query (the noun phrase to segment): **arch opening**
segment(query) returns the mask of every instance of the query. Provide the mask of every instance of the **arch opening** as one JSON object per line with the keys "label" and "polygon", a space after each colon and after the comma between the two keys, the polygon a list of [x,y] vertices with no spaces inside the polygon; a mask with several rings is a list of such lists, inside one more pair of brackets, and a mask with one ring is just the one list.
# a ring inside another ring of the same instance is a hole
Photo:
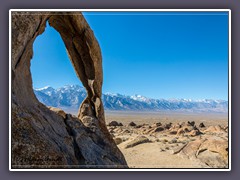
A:
{"label": "arch opening", "polygon": [[87,96],[86,91],[76,74],[63,41],[60,35],[54,28],[50,26],[47,20],[46,27],[44,33],[38,36],[33,43],[33,57],[31,61],[31,67],[30,65],[34,93],[39,101],[47,106],[56,107],[62,109],[66,112],[76,115],[79,107],[82,102]]}

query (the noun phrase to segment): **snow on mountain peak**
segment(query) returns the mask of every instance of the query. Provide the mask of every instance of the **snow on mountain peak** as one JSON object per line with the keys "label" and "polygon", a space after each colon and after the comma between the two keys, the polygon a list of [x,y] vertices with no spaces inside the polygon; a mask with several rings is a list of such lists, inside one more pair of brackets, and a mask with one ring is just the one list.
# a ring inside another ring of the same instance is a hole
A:
{"label": "snow on mountain peak", "polygon": [[47,90],[52,89],[50,90],[54,89],[50,86],[46,86],[42,88],[36,88],[33,90],[40,91]]}
{"label": "snow on mountain peak", "polygon": [[116,96],[118,95],[115,93],[106,92],[105,94],[104,92],[105,95]]}
{"label": "snow on mountain peak", "polygon": [[[148,98],[144,96],[137,94],[131,96],[123,95],[116,93],[106,93],[102,95],[102,100],[104,107],[108,110],[152,110],[178,110],[204,111],[211,112],[209,111],[220,112],[228,112],[228,101],[222,100],[203,99],[199,100],[187,99],[156,99]],[[67,85],[57,89],[55,89],[49,86],[46,86],[42,88],[35,89],[35,93],[39,100],[40,101],[49,106],[62,107],[71,107],[78,108],[81,103],[85,98],[87,94],[85,88],[78,85]]]}
{"label": "snow on mountain peak", "polygon": [[136,94],[132,96],[130,96],[131,99],[145,102],[150,100],[144,96]]}

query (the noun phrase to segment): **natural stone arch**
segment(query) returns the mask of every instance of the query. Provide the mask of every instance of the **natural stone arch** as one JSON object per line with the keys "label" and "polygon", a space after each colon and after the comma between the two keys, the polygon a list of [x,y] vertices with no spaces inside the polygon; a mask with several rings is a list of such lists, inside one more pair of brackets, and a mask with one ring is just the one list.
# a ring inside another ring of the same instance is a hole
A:
{"label": "natural stone arch", "polygon": [[[93,33],[83,16],[79,16],[70,14],[72,15],[57,15],[49,17],[49,24],[57,30],[60,34],[64,42],[68,52],[70,58],[76,72],[78,76],[82,82],[87,91],[88,95],[84,102],[89,108],[90,113],[94,114],[100,121],[104,121],[103,109],[101,101],[102,89],[102,60],[100,48],[96,39],[95,38]],[[80,109],[78,117],[79,116],[81,119],[83,110]]]}
{"label": "natural stone arch", "polygon": [[[78,165],[93,166],[102,165],[118,167],[126,166],[126,162],[122,154],[114,142],[106,127],[103,106],[101,99],[103,78],[102,71],[102,62],[101,51],[97,41],[94,36],[93,32],[80,12],[20,12],[12,12],[12,60],[11,64],[12,82],[12,163],[14,166],[20,165],[40,165],[51,166],[55,163],[58,165]],[[79,108],[78,118],[75,118],[70,115],[62,116],[57,113],[50,110],[38,101],[34,94],[32,87],[32,80],[30,70],[30,63],[33,53],[32,45],[35,39],[38,35],[44,32],[47,20],[49,20],[49,24],[59,32],[65,44],[68,53],[76,73],[82,82],[87,91],[87,97]],[[59,162],[49,161],[41,162],[37,160],[33,161],[36,156],[40,158],[50,159],[60,157]]]}

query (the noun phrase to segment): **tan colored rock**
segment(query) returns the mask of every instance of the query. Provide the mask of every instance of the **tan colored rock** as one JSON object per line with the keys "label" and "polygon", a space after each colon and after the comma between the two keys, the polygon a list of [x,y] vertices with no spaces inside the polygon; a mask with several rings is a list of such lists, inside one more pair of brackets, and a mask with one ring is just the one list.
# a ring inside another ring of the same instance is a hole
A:
{"label": "tan colored rock", "polygon": [[188,133],[188,135],[193,136],[197,136],[201,134],[202,134],[198,129],[194,129]]}
{"label": "tan colored rock", "polygon": [[217,126],[211,126],[207,128],[204,132],[215,133],[222,133],[226,131],[219,125]]}
{"label": "tan colored rock", "polygon": [[186,134],[185,133],[184,128],[180,128],[177,132],[176,134],[178,135],[178,136]]}
{"label": "tan colored rock", "polygon": [[180,156],[194,160],[197,160],[204,164],[206,164],[210,167],[217,168],[227,168],[228,166],[228,144],[227,140],[223,140],[222,138],[213,137],[209,139],[203,139],[201,138],[187,143],[181,146],[175,148],[171,150],[172,155],[173,154],[179,154]]}
{"label": "tan colored rock", "polygon": [[210,139],[209,139],[205,141],[204,142],[199,149],[199,153],[200,152],[206,149],[212,152],[220,154],[226,163],[227,163],[228,157],[228,141],[226,140],[220,139],[216,139],[212,138]]}
{"label": "tan colored rock", "polygon": [[62,109],[54,107],[49,107],[50,110],[55,112],[61,116],[65,119],[66,119],[66,114]]}
{"label": "tan colored rock", "polygon": [[180,124],[176,124],[174,125],[169,129],[170,131],[175,130],[176,131],[182,127]]}
{"label": "tan colored rock", "polygon": [[[177,133],[175,133],[179,136],[182,135],[197,136],[203,133],[195,126],[190,125],[186,126],[186,125],[178,129]],[[193,122],[192,124],[194,124]]]}
{"label": "tan colored rock", "polygon": [[[102,92],[102,63],[101,50],[93,32],[84,18],[81,12],[47,12],[15,12],[13,11],[11,15],[12,19],[11,35],[12,39],[11,70],[12,77],[11,81],[12,85],[11,95],[12,101],[12,137],[11,141],[12,145],[12,167],[17,168],[23,166],[26,168],[39,167],[44,168],[71,167],[99,167],[99,165],[109,167],[127,167],[124,157],[116,145],[106,126],[103,106],[101,98]],[[65,114],[59,110],[55,112],[52,111],[38,101],[34,94],[32,87],[32,81],[30,69],[30,62],[33,55],[33,43],[37,36],[43,33],[48,19],[51,26],[59,32],[63,40],[73,66],[77,75],[82,82],[87,91],[87,96],[79,108],[78,118]]]}
{"label": "tan colored rock", "polygon": [[190,132],[193,130],[193,126],[185,125],[187,126],[184,126],[182,127],[185,133]]}
{"label": "tan colored rock", "polygon": [[182,150],[182,152],[181,150],[182,155],[186,155],[187,157],[192,159],[196,158],[196,154],[197,154],[199,148],[204,141],[205,140],[197,140],[195,141],[189,142]]}
{"label": "tan colored rock", "polygon": [[169,130],[169,134],[174,135],[175,135],[179,132],[177,131],[181,132],[178,130],[180,130],[182,126],[179,124],[174,124],[176,125],[172,125]]}
{"label": "tan colored rock", "polygon": [[126,148],[130,148],[138,145],[141,144],[150,142],[150,141],[147,137],[143,136],[139,136],[137,137],[133,140],[127,143],[125,147]]}
{"label": "tan colored rock", "polygon": [[198,155],[199,156],[197,158],[201,161],[208,165],[209,166],[213,168],[228,168],[227,164],[223,159],[220,154],[212,152],[213,151],[206,150],[202,152]]}

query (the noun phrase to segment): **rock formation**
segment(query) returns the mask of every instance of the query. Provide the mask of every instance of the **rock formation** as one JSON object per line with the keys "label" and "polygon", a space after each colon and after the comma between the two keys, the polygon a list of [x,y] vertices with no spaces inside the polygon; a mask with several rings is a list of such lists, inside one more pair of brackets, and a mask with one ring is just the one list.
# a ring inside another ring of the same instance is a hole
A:
{"label": "rock formation", "polygon": [[[109,133],[105,124],[104,111],[101,98],[103,81],[101,52],[97,41],[94,36],[93,32],[80,12],[12,12],[11,29],[12,46],[11,53],[11,80],[12,86],[11,93],[12,102],[11,141],[12,149],[11,158],[12,168],[57,168],[61,167],[68,168],[126,168],[127,166],[124,157],[116,145],[113,139]],[[33,54],[33,43],[37,36],[43,33],[47,22],[59,32],[65,44],[70,59],[79,78],[82,82],[87,91],[87,97],[81,105],[79,109],[78,117],[75,117],[60,110],[46,107],[37,100],[32,89],[32,81],[30,69],[30,65]]]}
{"label": "rock formation", "polygon": [[[219,128],[220,126],[216,125],[212,126],[206,124],[206,128],[201,128],[201,132],[195,125],[196,123],[181,122],[170,123],[168,122],[159,122],[151,124],[139,124],[135,126],[129,126],[129,124],[125,122],[122,126],[107,126],[114,139],[124,154],[128,162],[130,167],[136,166],[132,163],[144,159],[143,155],[146,156],[148,155],[150,160],[145,164],[139,164],[139,167],[146,167],[143,165],[146,165],[151,168],[155,165],[160,168],[164,167],[164,163],[169,168],[184,168],[184,165],[179,167],[175,161],[175,159],[180,157],[184,163],[193,163],[188,165],[189,168],[228,168],[228,133]],[[163,158],[169,156],[173,157],[171,162],[167,157],[163,163]],[[147,146],[143,145],[147,143]],[[171,123],[171,128],[169,127]],[[214,122],[215,125],[217,122]]]}

